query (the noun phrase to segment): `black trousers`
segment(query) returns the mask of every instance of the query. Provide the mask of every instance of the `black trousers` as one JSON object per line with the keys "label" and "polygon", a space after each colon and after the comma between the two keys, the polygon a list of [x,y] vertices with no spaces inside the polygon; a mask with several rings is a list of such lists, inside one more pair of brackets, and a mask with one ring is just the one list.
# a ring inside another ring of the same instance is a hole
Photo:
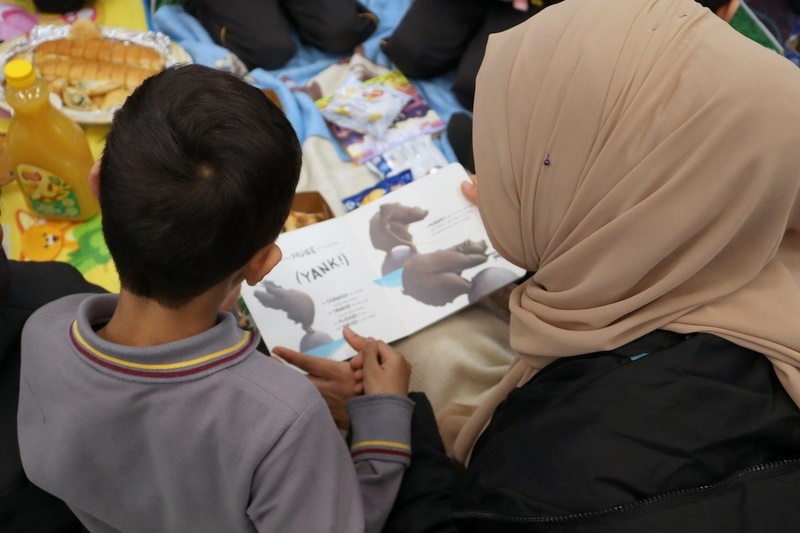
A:
{"label": "black trousers", "polygon": [[202,24],[216,42],[232,51],[250,68],[277,69],[286,64],[295,54],[296,46],[291,36],[294,29],[298,32],[302,40],[326,52],[333,53],[347,53],[373,33],[376,28],[375,17],[363,16],[365,9],[354,0],[189,0],[184,2],[184,8]]}
{"label": "black trousers", "polygon": [[383,50],[401,71],[409,77],[425,79],[437,76],[455,68],[456,72],[452,89],[461,104],[471,110],[473,106],[476,76],[483,58],[489,35],[506,30],[526,20],[540,10],[531,4],[527,12],[516,11],[510,3],[494,0],[415,0],[390,38],[383,46]]}
{"label": "black trousers", "polygon": [[40,11],[48,13],[65,13],[79,10],[86,4],[85,0],[33,0],[35,7]]}
{"label": "black trousers", "polygon": [[34,311],[45,304],[70,294],[90,292],[100,293],[104,290],[86,281],[76,269],[66,263],[52,262],[22,262],[12,261],[5,265],[0,251],[0,280],[4,277],[4,268],[10,268],[10,282],[5,291],[0,288],[0,532],[70,533],[86,531],[65,503],[35,486],[28,480],[23,471],[17,437],[17,412],[19,392],[21,355],[20,338],[24,324]]}

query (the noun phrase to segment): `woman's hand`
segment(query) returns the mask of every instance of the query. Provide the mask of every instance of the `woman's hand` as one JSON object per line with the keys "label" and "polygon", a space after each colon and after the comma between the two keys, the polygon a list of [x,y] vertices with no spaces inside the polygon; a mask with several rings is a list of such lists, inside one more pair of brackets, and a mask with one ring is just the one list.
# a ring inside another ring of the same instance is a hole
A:
{"label": "woman's hand", "polygon": [[469,174],[469,181],[464,180],[461,184],[461,190],[464,196],[472,203],[477,205],[477,192],[478,194],[476,175],[474,174]]}

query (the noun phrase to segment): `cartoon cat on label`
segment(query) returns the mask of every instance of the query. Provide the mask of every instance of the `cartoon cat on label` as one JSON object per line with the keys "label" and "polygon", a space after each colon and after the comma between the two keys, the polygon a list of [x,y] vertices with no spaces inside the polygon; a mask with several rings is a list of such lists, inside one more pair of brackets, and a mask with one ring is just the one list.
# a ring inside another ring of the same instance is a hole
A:
{"label": "cartoon cat on label", "polygon": [[48,220],[20,209],[16,214],[16,220],[20,235],[20,260],[41,261],[51,261],[56,259],[62,251],[75,251],[78,247],[78,243],[67,234],[77,224],[73,222]]}

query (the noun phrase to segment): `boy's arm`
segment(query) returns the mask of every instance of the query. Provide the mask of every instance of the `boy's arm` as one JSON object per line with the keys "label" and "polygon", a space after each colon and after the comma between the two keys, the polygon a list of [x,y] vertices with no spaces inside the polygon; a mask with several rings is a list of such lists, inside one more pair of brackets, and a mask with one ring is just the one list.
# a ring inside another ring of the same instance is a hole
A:
{"label": "boy's arm", "polygon": [[390,512],[403,478],[403,474],[411,459],[411,421],[413,402],[407,397],[411,368],[404,356],[385,343],[366,338],[359,352],[350,362],[354,376],[365,396],[351,399],[345,404],[350,415],[352,431],[351,453],[362,487],[368,531],[380,531]]}
{"label": "boy's arm", "polygon": [[391,394],[376,394],[353,398],[346,403],[350,415],[352,430],[352,436],[350,452],[357,474],[363,499],[367,532],[380,532],[392,508],[403,478],[404,471],[411,462],[410,430],[413,402],[407,397]]}
{"label": "boy's arm", "polygon": [[247,515],[259,531],[332,531],[363,532],[365,527],[364,512],[359,486],[347,448],[330,415],[323,399],[319,398],[304,411],[263,459],[253,475]]}
{"label": "boy's arm", "polygon": [[[384,343],[361,337],[345,328],[344,336],[359,353],[350,364],[319,359],[277,346],[272,352],[287,362],[304,370],[326,399],[334,414],[339,412],[339,405],[348,395],[353,399],[346,401],[347,418],[338,420],[340,427],[352,426],[352,458],[357,474],[366,513],[365,517],[367,532],[380,531],[391,509],[405,470],[410,460],[410,428],[413,402],[406,397],[411,368],[402,355]],[[366,393],[364,397],[353,398],[354,387]],[[358,376],[357,383],[353,379],[354,374]]]}
{"label": "boy's arm", "polygon": [[430,403],[423,393],[413,392],[408,395],[414,402],[411,430],[412,440],[412,457],[411,464],[405,472],[392,511],[382,529],[382,533],[454,533],[459,530],[451,521],[453,491],[463,470],[447,457]]}

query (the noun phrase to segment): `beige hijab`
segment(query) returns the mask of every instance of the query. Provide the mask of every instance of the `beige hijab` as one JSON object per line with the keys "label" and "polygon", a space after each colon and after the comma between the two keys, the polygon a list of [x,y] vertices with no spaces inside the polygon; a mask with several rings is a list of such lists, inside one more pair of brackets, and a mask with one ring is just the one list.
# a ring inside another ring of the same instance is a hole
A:
{"label": "beige hijab", "polygon": [[456,438],[453,454],[463,462],[499,401],[554,358],[616,348],[657,328],[680,332],[710,332],[768,356],[789,395],[800,405],[800,69],[741,35],[693,0],[616,0],[613,6],[594,0],[566,0],[511,30],[491,37],[477,84],[474,124],[474,143],[479,189],[479,207],[493,244],[508,260],[537,273],[511,295],[511,346],[520,354],[508,374],[467,421]]}

